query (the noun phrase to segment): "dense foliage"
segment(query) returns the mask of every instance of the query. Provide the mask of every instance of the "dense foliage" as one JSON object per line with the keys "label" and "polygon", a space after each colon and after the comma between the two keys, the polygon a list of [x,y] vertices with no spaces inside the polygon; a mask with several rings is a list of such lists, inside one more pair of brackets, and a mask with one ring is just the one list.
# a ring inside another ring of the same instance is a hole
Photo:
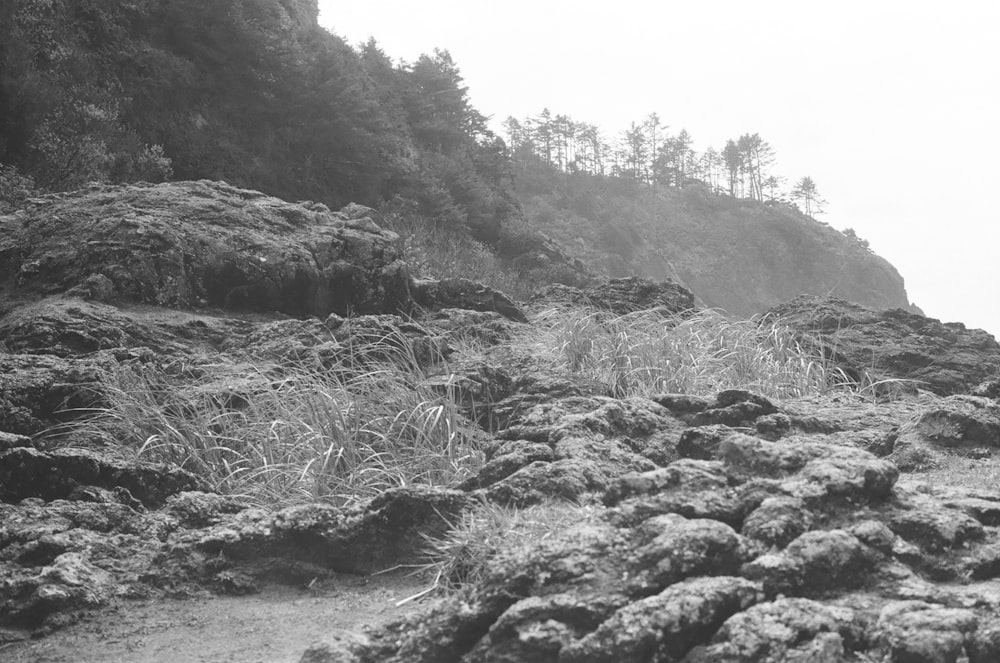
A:
{"label": "dense foliage", "polygon": [[470,104],[458,70],[447,51],[437,51],[408,64],[394,65],[373,41],[357,49],[317,25],[315,3],[307,0],[14,0],[0,5],[0,164],[14,167],[43,190],[66,190],[87,182],[214,178],[288,199],[313,199],[337,206],[350,202],[377,204],[397,194],[411,199],[440,223],[467,226],[480,240],[494,241],[504,222],[517,213],[503,145],[486,127],[484,118]]}

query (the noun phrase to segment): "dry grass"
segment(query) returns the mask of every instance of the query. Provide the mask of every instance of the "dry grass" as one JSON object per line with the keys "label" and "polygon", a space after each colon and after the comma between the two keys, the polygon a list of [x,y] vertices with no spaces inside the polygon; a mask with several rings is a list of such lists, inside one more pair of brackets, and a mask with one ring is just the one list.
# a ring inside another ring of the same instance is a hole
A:
{"label": "dry grass", "polygon": [[91,413],[84,432],[89,439],[100,439],[136,459],[170,462],[205,478],[216,491],[245,497],[256,504],[271,507],[318,500],[344,505],[360,502],[393,487],[416,485],[447,485],[470,475],[483,461],[477,447],[478,431],[459,412],[454,393],[420,386],[424,376],[414,357],[399,357],[401,344],[386,340],[385,353],[397,353],[394,361],[341,371],[328,371],[315,366],[209,366],[204,378],[180,380],[159,369],[146,366],[135,368],[123,367],[106,377],[111,403]]}
{"label": "dry grass", "polygon": [[612,393],[618,397],[645,396],[666,392],[711,395],[721,390],[735,388],[747,389],[769,397],[784,398],[824,392],[848,384],[847,376],[827,363],[820,352],[812,352],[800,346],[791,330],[774,324],[760,324],[755,321],[733,321],[714,311],[700,311],[689,316],[666,317],[657,311],[644,311],[618,316],[603,311],[559,308],[551,308],[534,312],[535,329],[525,342],[531,344],[533,353],[567,369],[607,384]]}

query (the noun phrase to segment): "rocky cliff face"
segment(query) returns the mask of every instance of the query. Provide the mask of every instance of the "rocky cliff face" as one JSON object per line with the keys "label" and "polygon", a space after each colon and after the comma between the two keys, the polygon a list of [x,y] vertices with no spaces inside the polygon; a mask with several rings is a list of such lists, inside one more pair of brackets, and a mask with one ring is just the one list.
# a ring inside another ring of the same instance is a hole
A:
{"label": "rocky cliff face", "polygon": [[565,246],[567,251],[590,267],[614,277],[635,275],[656,279],[672,278],[692,289],[703,306],[720,308],[746,318],[799,295],[834,296],[875,308],[911,308],[902,278],[890,263],[868,250],[861,242],[785,206],[774,206],[712,194],[702,185],[691,185],[682,190],[655,188],[585,176],[558,175],[550,183],[551,189],[519,191],[528,220]]}

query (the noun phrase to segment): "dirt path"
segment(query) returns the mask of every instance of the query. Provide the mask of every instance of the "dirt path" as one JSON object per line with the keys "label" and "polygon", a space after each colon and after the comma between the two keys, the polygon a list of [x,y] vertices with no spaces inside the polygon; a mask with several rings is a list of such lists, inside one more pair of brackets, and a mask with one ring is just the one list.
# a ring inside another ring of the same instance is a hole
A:
{"label": "dirt path", "polygon": [[0,659],[5,663],[296,663],[310,644],[328,639],[339,631],[355,632],[400,616],[419,607],[415,601],[396,608],[396,602],[421,591],[429,585],[420,579],[400,574],[373,577],[339,576],[307,590],[274,585],[253,596],[178,600],[130,601],[98,613],[83,622],[58,631],[43,639],[0,645]]}

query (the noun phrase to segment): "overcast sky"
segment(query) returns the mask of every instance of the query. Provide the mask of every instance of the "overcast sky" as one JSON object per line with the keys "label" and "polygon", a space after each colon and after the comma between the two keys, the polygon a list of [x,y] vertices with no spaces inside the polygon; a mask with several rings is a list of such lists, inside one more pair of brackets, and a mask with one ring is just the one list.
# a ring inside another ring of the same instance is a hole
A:
{"label": "overcast sky", "polygon": [[686,127],[700,151],[745,133],[758,133],[777,150],[776,172],[792,181],[809,174],[829,204],[821,219],[840,229],[852,227],[903,274],[910,299],[932,317],[984,328],[1000,338],[1000,204],[994,201],[1000,171],[1000,2],[965,0],[942,2],[887,0],[810,2],[777,0],[620,0],[604,2],[549,0],[487,2],[475,0],[320,0],[320,23],[355,46],[373,35],[390,58],[409,61],[437,47],[449,50],[463,74],[474,106],[488,116],[497,132],[504,117],[536,115],[542,108],[600,125],[610,137],[655,111],[674,133]]}

